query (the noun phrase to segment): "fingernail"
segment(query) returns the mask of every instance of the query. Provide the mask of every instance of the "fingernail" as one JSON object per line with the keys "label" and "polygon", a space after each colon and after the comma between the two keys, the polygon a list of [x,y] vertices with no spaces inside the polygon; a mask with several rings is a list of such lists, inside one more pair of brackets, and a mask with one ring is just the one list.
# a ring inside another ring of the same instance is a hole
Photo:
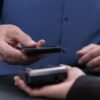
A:
{"label": "fingernail", "polygon": [[45,40],[43,39],[42,39],[37,42],[40,44],[45,44]]}
{"label": "fingernail", "polygon": [[43,39],[40,40],[44,43],[45,43],[45,40]]}

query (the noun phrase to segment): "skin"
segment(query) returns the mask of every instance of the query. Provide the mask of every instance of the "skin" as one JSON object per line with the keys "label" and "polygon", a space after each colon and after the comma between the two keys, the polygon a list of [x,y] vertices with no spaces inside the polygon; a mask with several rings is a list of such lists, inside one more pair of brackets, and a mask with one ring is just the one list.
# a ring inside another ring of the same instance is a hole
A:
{"label": "skin", "polygon": [[[29,47],[33,47],[38,48],[44,45],[45,44],[45,40],[40,40],[37,42],[33,41],[30,36],[29,36],[18,27],[13,25],[0,25],[0,60],[4,61],[9,64],[21,64],[23,65],[30,64],[38,60],[45,55],[38,55],[34,57],[28,57],[21,52],[21,51],[15,48],[19,47],[23,47],[21,46]],[[89,68],[91,69],[95,72],[100,72],[100,46],[95,44],[91,44],[83,48],[76,53],[80,58],[79,60],[79,64],[84,64]]]}
{"label": "skin", "polygon": [[95,44],[91,44],[83,48],[76,53],[80,58],[79,60],[79,64],[85,64],[88,68],[92,69],[92,71],[100,73],[100,45]]}
{"label": "skin", "polygon": [[40,97],[41,96],[49,98],[59,99],[62,100],[60,99],[65,99],[69,92],[71,88],[74,83],[80,76],[85,75],[81,70],[75,67],[71,68],[71,67],[66,65],[67,69],[66,67],[66,72],[68,75],[68,76],[65,80],[64,82],[58,84],[50,85],[42,87],[36,88],[32,88],[26,85],[26,83],[18,76],[16,76],[14,77],[15,85],[20,88],[20,89],[24,91],[31,96],[34,96],[32,97],[36,96]]}
{"label": "skin", "polygon": [[32,40],[32,38],[22,31],[19,27],[12,25],[0,25],[0,60],[10,64],[22,64],[22,65],[34,63],[32,62],[39,60],[42,56],[43,55],[38,55],[34,57],[28,57],[21,52],[20,50],[16,49],[17,48],[21,48],[23,46],[27,47],[31,47],[38,48],[44,45],[45,44],[45,40],[42,40],[44,39],[37,41],[39,42],[34,42],[36,41]]}
{"label": "skin", "polygon": [[[28,57],[21,52],[21,51],[15,48],[19,47],[21,48],[23,46],[27,47],[31,47],[38,48],[44,45],[45,43],[45,41],[44,40],[40,40],[37,42],[31,39],[32,38],[25,33],[19,28],[17,26],[11,25],[0,25],[0,60],[7,62],[5,63],[14,64],[30,64],[40,59],[44,55],[38,55],[34,57]],[[78,78],[84,74],[80,69],[76,68],[72,68],[69,66],[67,66],[66,72],[68,73],[68,77],[67,78],[64,82],[57,84],[46,86],[38,88],[34,88],[34,89],[26,85],[24,81],[18,76],[15,76],[14,81],[15,79],[15,85],[19,87],[19,88],[23,90],[31,96],[40,96],[49,97],[53,98],[64,99],[70,90],[72,86],[77,79]],[[92,69],[92,70],[96,72],[100,72],[100,46],[95,44],[90,44],[77,52],[77,54],[80,58],[79,61],[80,64],[86,64],[87,67]]]}

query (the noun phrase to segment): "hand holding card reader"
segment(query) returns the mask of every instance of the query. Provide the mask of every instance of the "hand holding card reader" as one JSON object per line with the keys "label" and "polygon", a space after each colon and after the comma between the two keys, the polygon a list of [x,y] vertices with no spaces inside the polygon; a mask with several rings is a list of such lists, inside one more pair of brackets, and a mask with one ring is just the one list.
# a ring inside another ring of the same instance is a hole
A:
{"label": "hand holding card reader", "polygon": [[64,65],[62,66],[55,66],[57,67],[54,66],[51,68],[38,69],[34,69],[26,68],[23,74],[21,75],[24,80],[29,86],[36,87],[47,85],[60,83],[61,82],[65,80],[67,76],[66,70],[66,66]]}

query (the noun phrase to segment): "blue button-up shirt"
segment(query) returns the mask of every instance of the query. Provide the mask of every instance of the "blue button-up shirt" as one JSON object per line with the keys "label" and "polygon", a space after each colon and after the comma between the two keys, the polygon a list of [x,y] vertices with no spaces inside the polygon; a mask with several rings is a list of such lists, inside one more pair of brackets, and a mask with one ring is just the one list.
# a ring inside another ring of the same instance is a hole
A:
{"label": "blue button-up shirt", "polygon": [[[24,32],[28,34],[36,41],[37,41],[41,39],[45,39],[47,44],[54,45],[59,45],[64,48],[66,48],[67,53],[61,53],[48,55],[48,57],[44,58],[41,60],[29,66],[35,68],[45,67],[48,65],[57,65],[62,63],[71,65],[78,66],[78,59],[79,59],[76,55],[76,51],[87,45],[91,43],[94,43],[99,44],[100,40],[100,0],[4,0],[1,15],[1,20],[2,24],[13,24],[19,26]],[[0,64],[0,74],[9,73],[14,73],[20,71],[18,70],[24,67],[19,65],[15,66],[6,64],[2,62]]]}

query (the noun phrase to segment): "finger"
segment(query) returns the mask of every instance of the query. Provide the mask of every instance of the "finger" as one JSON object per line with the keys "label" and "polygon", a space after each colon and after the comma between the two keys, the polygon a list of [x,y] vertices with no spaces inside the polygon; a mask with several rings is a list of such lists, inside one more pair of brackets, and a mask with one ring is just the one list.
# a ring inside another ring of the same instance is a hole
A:
{"label": "finger", "polygon": [[92,70],[97,73],[100,73],[100,66],[99,66],[95,68]]}
{"label": "finger", "polygon": [[73,69],[72,68],[72,67],[67,65],[66,66],[67,73],[68,72]]}
{"label": "finger", "polygon": [[16,59],[18,58],[12,57],[4,57],[3,55],[2,59],[3,61],[9,64],[13,65],[20,64],[20,60]]}
{"label": "finger", "polygon": [[45,44],[45,40],[43,39],[39,40],[37,43],[37,47],[36,45],[37,48],[41,47]]}
{"label": "finger", "polygon": [[23,65],[29,65],[37,61],[38,61],[43,57],[45,56],[37,56],[35,57],[24,57],[23,56],[22,61],[20,61],[20,64]]}
{"label": "finger", "polygon": [[86,64],[88,66],[86,67],[92,68],[98,66],[100,66],[100,56],[99,56],[95,58],[90,61]]}
{"label": "finger", "polygon": [[67,82],[73,80],[75,80],[79,77],[83,75],[85,75],[85,73],[83,71],[76,67],[73,67],[69,70],[68,75],[66,82],[67,80]]}
{"label": "finger", "polygon": [[98,48],[93,49],[86,54],[80,58],[79,63],[80,64],[84,64],[91,60],[92,59],[100,55],[100,47],[96,47]]}
{"label": "finger", "polygon": [[[50,85],[42,87],[43,88],[33,89],[32,94],[34,96],[41,96],[53,98],[61,98],[65,96],[66,94],[66,89],[64,88],[67,88],[67,84],[66,82],[66,86],[64,82],[59,84],[54,85]],[[59,90],[62,91],[63,91],[62,95],[61,92],[60,93]]]}
{"label": "finger", "polygon": [[60,64],[61,67],[65,66],[66,68],[67,74],[71,69],[72,71],[72,67],[68,65],[62,64]]}
{"label": "finger", "polygon": [[5,42],[3,41],[1,41],[0,44],[0,52],[2,55],[3,56],[8,56],[12,57],[10,56],[20,58],[22,55],[22,53],[18,50],[12,47]]}
{"label": "finger", "polygon": [[80,57],[87,53],[91,50],[95,48],[97,45],[93,44],[89,44],[91,45],[86,46],[80,50],[75,53]]}
{"label": "finger", "polygon": [[27,47],[32,47],[37,45],[37,44],[34,40],[33,41],[31,37],[26,34],[22,31],[21,30],[17,30],[15,35],[12,37],[24,46]]}
{"label": "finger", "polygon": [[19,43],[14,47],[20,50],[20,49],[24,47]]}
{"label": "finger", "polygon": [[76,68],[77,67],[73,67],[66,65],[65,64],[66,68],[66,73],[67,71],[66,75],[67,73],[67,79],[64,81],[68,82],[73,79],[75,73],[76,77],[77,77],[77,71],[79,76],[79,73],[81,73],[80,69]]}
{"label": "finger", "polygon": [[32,89],[25,84],[25,83],[20,77],[16,76],[14,78],[15,82],[15,86],[16,85],[21,89],[31,96],[32,96]]}
{"label": "finger", "polygon": [[[20,77],[16,76],[14,77],[15,85],[17,86],[25,92],[31,96],[43,96],[42,93],[41,88],[38,88],[34,89],[36,88],[33,89],[26,85],[25,83]],[[43,92],[44,92],[44,91],[43,90]]]}

